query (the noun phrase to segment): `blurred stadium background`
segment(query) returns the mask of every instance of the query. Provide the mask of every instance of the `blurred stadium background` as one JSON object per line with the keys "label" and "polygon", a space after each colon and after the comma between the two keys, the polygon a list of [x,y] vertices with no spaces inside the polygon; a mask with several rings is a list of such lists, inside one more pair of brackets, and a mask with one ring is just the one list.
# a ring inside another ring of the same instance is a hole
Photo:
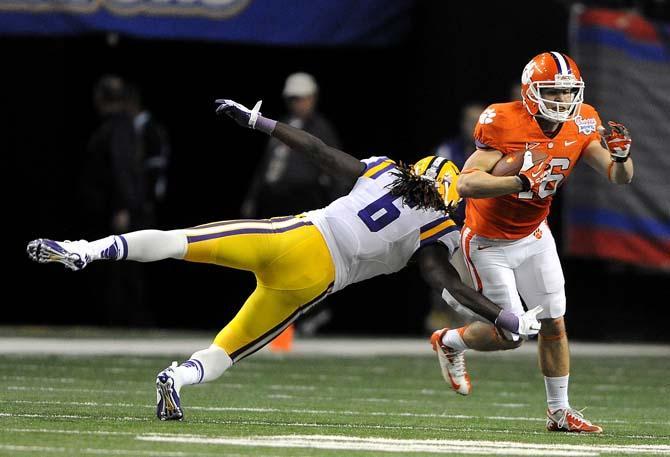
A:
{"label": "blurred stadium background", "polygon": [[[667,0],[569,2],[565,0],[498,2],[395,0],[299,0],[97,1],[0,0],[1,118],[0,148],[3,152],[4,240],[10,256],[6,258],[0,340],[0,455],[262,455],[306,455],[369,455],[373,451],[473,454],[473,445],[483,455],[593,455],[670,454],[668,420],[670,353],[668,286],[670,279],[670,159],[667,116],[670,111],[670,6]],[[141,91],[145,105],[168,131],[172,150],[166,195],[158,210],[156,228],[169,229],[240,217],[242,202],[268,138],[217,120],[213,99],[225,97],[250,105],[263,98],[263,113],[274,118],[285,112],[281,94],[285,78],[296,70],[312,73],[320,84],[320,109],[336,126],[344,149],[359,158],[382,155],[409,162],[426,155],[445,139],[458,135],[462,107],[508,100],[519,81],[522,68],[534,54],[558,49],[574,56],[586,80],[586,101],[598,107],[603,120],[616,119],[631,127],[636,173],[633,185],[614,190],[582,165],[555,200],[550,222],[558,243],[566,278],[568,331],[574,343],[574,404],[592,406],[592,416],[606,426],[609,436],[579,439],[543,433],[543,394],[532,343],[513,353],[471,356],[477,394],[467,401],[446,390],[427,344],[430,297],[415,268],[352,286],[323,302],[333,316],[320,330],[322,339],[297,341],[293,356],[258,354],[215,382],[189,391],[186,422],[164,428],[154,420],[151,379],[172,354],[178,359],[203,346],[235,313],[255,283],[251,274],[173,261],[140,266],[143,290],[140,312],[108,284],[115,266],[101,263],[77,273],[29,262],[24,245],[35,237],[96,239],[107,234],[95,212],[86,209],[86,183],[97,180],[87,169],[87,143],[100,122],[92,102],[93,87],[102,75],[114,74],[134,83]],[[338,438],[266,437],[278,434],[356,434]],[[411,440],[404,442],[364,441],[372,437]],[[438,441],[449,438],[481,441]],[[647,344],[625,346],[613,342]]]}

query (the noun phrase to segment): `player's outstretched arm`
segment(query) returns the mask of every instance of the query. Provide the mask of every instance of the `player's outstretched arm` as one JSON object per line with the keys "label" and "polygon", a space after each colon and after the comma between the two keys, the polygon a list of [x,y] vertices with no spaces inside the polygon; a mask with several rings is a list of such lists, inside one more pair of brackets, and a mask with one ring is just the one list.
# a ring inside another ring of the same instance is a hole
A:
{"label": "player's outstretched arm", "polygon": [[481,316],[500,327],[511,332],[527,337],[536,335],[540,328],[540,324],[535,317],[537,313],[541,312],[541,308],[528,315],[517,316],[502,308],[462,282],[458,273],[449,260],[449,250],[444,246],[438,243],[423,247],[415,254],[415,258],[418,263],[422,277],[436,291],[441,292],[446,289],[449,295],[461,305],[466,307]]}
{"label": "player's outstretched arm", "polygon": [[337,175],[346,179],[351,180],[352,184],[358,179],[365,169],[365,165],[354,157],[342,151],[327,145],[320,139],[302,130],[280,122],[277,122],[276,126],[271,135],[281,141],[292,149],[304,153],[314,160],[324,172]]}
{"label": "player's outstretched arm", "polygon": [[608,124],[610,128],[609,132],[602,126],[599,127],[599,133],[601,136],[601,141],[592,141],[585,149],[583,155],[586,162],[593,168],[600,173],[604,175],[612,182],[618,184],[627,184],[632,181],[634,170],[633,162],[630,153],[631,144],[632,140],[627,128],[621,124],[611,121]]}
{"label": "player's outstretched arm", "polygon": [[283,123],[262,116],[259,111],[261,104],[260,100],[251,110],[231,100],[223,99],[218,99],[217,114],[224,114],[236,121],[241,126],[261,131],[276,138],[291,148],[308,156],[325,172],[351,181],[352,185],[364,171],[365,165],[353,156],[327,145],[321,140],[303,130],[295,128]]}

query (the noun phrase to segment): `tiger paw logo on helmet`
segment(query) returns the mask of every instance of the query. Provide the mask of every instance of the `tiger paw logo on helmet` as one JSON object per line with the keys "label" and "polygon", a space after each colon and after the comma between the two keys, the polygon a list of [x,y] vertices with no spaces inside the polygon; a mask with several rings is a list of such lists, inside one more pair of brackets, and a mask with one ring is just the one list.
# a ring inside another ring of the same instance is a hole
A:
{"label": "tiger paw logo on helmet", "polygon": [[493,119],[496,115],[495,109],[491,108],[487,108],[480,116],[479,119],[479,123],[482,124],[489,124],[493,122]]}
{"label": "tiger paw logo on helmet", "polygon": [[532,81],[532,77],[537,67],[534,60],[531,60],[524,68],[523,72],[522,73],[522,79],[521,77],[522,84],[530,84]]}
{"label": "tiger paw logo on helmet", "polygon": [[[540,54],[531,59],[523,70],[521,79],[523,104],[531,115],[541,117],[550,121],[560,123],[575,119],[579,115],[584,93],[584,84],[579,69],[573,59],[566,55],[559,52],[552,51]],[[569,91],[570,96],[567,100],[546,95],[556,91]]]}

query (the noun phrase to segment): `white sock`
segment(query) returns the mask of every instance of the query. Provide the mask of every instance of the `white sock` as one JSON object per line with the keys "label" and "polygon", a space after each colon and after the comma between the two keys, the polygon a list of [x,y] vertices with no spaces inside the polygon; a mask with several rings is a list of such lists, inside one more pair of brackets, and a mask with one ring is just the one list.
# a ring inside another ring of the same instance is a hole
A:
{"label": "white sock", "polygon": [[117,260],[122,258],[125,252],[125,245],[120,237],[114,235],[97,240],[88,243],[91,259],[92,260],[97,260],[104,259]]}
{"label": "white sock", "polygon": [[117,259],[124,260],[132,260],[142,262],[153,262],[169,258],[182,259],[186,252],[188,243],[187,238],[184,232],[180,230],[165,231],[155,230],[143,230],[120,235],[119,238],[124,248],[124,253]]}
{"label": "white sock", "polygon": [[218,378],[233,364],[232,360],[222,348],[213,343],[209,348],[195,352],[190,358],[177,367],[174,368],[174,372],[179,376],[181,382],[181,386],[195,384],[212,381]]}
{"label": "white sock", "polygon": [[155,230],[143,230],[119,235],[112,235],[89,243],[90,255],[92,260],[108,259],[113,260],[131,260],[143,262],[152,262],[169,258],[182,259],[186,253],[188,241],[185,233],[180,230],[165,231]]}
{"label": "white sock", "polygon": [[443,344],[453,349],[453,350],[460,351],[468,349],[458,329],[450,329],[445,334],[442,339]]}
{"label": "white sock", "polygon": [[568,397],[569,374],[565,376],[557,377],[544,377],[547,400],[548,407],[550,411],[554,411],[558,409],[570,408]]}

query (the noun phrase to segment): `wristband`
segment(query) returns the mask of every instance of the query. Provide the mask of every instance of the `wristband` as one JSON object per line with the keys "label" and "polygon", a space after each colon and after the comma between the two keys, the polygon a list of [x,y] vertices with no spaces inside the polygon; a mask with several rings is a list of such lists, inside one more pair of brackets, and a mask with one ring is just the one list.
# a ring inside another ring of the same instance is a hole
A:
{"label": "wristband", "polygon": [[269,135],[271,135],[275,128],[278,121],[271,119],[267,118],[261,115],[259,115],[253,128]]}
{"label": "wristband", "polygon": [[499,326],[506,330],[510,331],[514,333],[518,333],[519,327],[519,317],[507,310],[502,310],[496,319],[494,323]]}

